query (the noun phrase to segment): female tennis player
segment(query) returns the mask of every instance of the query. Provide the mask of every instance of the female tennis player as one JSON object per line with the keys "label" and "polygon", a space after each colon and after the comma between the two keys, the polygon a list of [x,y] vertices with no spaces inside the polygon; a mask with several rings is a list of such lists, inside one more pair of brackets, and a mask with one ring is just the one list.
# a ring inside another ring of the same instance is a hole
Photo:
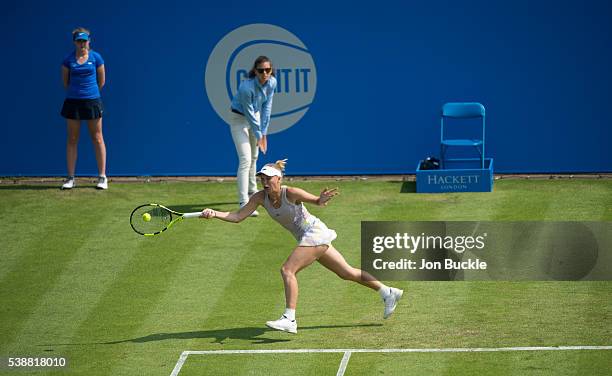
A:
{"label": "female tennis player", "polygon": [[299,188],[281,185],[286,159],[272,164],[266,164],[257,174],[260,178],[264,189],[253,195],[245,206],[234,212],[222,212],[207,208],[202,211],[202,217],[207,219],[216,218],[229,222],[238,223],[245,219],[260,205],[266,209],[271,217],[288,230],[299,243],[281,267],[281,274],[284,282],[286,306],[285,313],[277,320],[265,323],[269,328],[297,334],[297,323],[295,317],[298,293],[297,273],[315,261],[337,274],[340,278],[356,282],[378,291],[384,303],[384,319],[388,318],[394,311],[399,300],[403,294],[403,290],[386,286],[366,272],[350,266],[331,243],[337,236],[336,232],[330,229],[320,220],[308,212],[303,203],[308,203],[324,207],[338,193],[336,189],[324,189],[318,197]]}

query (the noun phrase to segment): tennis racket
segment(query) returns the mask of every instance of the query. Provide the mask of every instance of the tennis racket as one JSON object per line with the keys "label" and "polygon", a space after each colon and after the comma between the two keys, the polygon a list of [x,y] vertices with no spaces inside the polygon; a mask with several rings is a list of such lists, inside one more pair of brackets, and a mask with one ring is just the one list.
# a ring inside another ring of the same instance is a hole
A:
{"label": "tennis racket", "polygon": [[160,204],[151,203],[139,206],[134,209],[130,216],[130,223],[133,230],[137,233],[146,236],[153,236],[162,233],[176,223],[186,218],[195,218],[200,217],[201,212],[181,213],[170,209]]}

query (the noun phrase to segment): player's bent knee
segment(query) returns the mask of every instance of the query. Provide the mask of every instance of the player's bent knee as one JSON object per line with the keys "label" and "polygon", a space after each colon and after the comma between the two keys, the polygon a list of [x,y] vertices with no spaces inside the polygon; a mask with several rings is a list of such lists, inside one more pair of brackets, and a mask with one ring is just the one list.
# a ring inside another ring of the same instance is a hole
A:
{"label": "player's bent knee", "polygon": [[287,277],[294,276],[295,274],[295,273],[292,269],[285,265],[283,265],[280,270],[281,274],[283,277]]}

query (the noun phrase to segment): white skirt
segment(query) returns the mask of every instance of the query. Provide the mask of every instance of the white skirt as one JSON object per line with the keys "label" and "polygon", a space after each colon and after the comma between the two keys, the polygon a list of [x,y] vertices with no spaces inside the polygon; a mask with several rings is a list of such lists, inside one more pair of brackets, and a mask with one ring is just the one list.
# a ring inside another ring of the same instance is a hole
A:
{"label": "white skirt", "polygon": [[301,246],[312,246],[327,245],[331,245],[331,242],[337,238],[337,233],[333,230],[328,228],[321,220],[317,219],[313,225],[309,228],[299,240],[298,245]]}

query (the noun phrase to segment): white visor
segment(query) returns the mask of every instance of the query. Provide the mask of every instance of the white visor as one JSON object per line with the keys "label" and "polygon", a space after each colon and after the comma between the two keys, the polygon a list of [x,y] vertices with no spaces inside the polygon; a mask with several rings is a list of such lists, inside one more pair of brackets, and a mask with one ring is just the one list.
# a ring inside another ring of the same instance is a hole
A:
{"label": "white visor", "polygon": [[258,175],[262,174],[271,177],[275,176],[282,177],[282,172],[277,168],[271,165],[264,165],[261,169],[257,174]]}

